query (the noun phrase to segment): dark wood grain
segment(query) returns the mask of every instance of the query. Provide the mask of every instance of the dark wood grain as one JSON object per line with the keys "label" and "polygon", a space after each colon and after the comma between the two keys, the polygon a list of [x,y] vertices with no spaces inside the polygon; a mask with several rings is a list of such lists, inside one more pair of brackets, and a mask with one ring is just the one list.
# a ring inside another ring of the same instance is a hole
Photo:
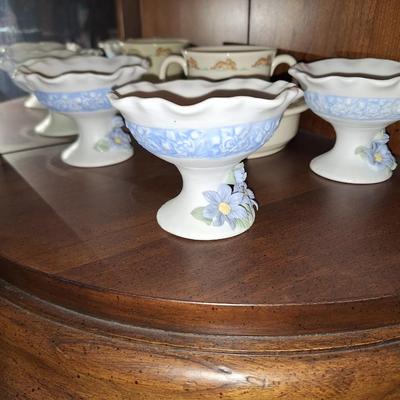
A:
{"label": "dark wood grain", "polygon": [[[3,400],[19,398],[37,400],[51,399],[118,400],[122,399],[199,400],[276,400],[284,398],[292,400],[310,399],[339,400],[397,400],[400,395],[400,326],[393,326],[390,332],[383,330],[352,333],[345,337],[310,336],[289,338],[282,337],[272,338],[258,337],[259,346],[257,351],[248,346],[246,337],[240,338],[240,349],[235,348],[235,337],[213,336],[211,340],[218,341],[224,348],[211,348],[201,335],[185,335],[172,343],[168,332],[149,331],[146,336],[137,332],[131,337],[124,326],[71,312],[36,299],[0,281],[0,386]],[[317,338],[308,350],[299,350],[301,345]],[[340,340],[347,345],[343,348],[334,348]],[[168,341],[160,344],[160,338]]]}
{"label": "dark wood grain", "polygon": [[0,154],[4,154],[29,149],[54,145],[72,141],[71,137],[58,138],[39,135],[34,132],[34,127],[44,119],[47,113],[46,111],[37,109],[26,109],[23,104],[27,97],[23,97],[10,101],[2,103],[0,110]]}
{"label": "dark wood grain", "polygon": [[239,334],[291,334],[325,332],[372,328],[399,322],[400,283],[398,265],[400,234],[397,206],[400,195],[397,173],[391,180],[379,185],[353,186],[328,181],[311,174],[307,163],[316,155],[330,147],[332,143],[302,134],[284,151],[274,156],[248,162],[249,184],[256,192],[260,207],[254,227],[244,235],[224,241],[196,242],[174,237],[161,230],[156,223],[155,214],[160,205],[179,191],[181,182],[176,169],[139,148],[132,160],[117,166],[99,169],[73,169],[59,161],[60,146],[7,155],[0,176],[6,182],[0,186],[2,230],[0,277],[40,297],[79,311],[141,326],[188,332]]}
{"label": "dark wood grain", "polygon": [[[299,60],[312,61],[323,58],[342,57],[356,58],[373,57],[388,59],[400,60],[400,43],[398,39],[400,22],[399,4],[398,0],[279,0],[251,0],[250,31],[250,44],[270,45],[293,55]],[[333,138],[334,132],[331,126],[311,112],[306,112],[301,119],[301,128]],[[400,154],[400,124],[396,123],[388,128],[391,135],[390,146],[396,154]]]}
{"label": "dark wood grain", "polygon": [[141,0],[142,24],[142,33],[144,37],[180,37],[188,39],[194,44],[199,45],[218,45],[224,42],[231,42],[246,43],[248,31],[248,14],[249,0],[167,0]]}
{"label": "dark wood grain", "polygon": [[117,23],[117,30],[118,38],[122,40],[129,38],[135,38],[141,36],[141,25],[140,0],[115,0],[115,7]]}

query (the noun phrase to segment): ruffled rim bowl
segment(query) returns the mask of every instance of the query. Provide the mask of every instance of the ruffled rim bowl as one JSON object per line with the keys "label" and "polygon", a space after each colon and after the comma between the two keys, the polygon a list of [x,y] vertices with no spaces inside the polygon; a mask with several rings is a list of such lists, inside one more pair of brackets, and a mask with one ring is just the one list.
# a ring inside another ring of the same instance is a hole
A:
{"label": "ruffled rim bowl", "polygon": [[400,62],[391,60],[371,58],[354,59],[338,58],[334,58],[308,63],[299,63],[289,69],[289,73],[300,83],[304,90],[317,91],[325,91],[330,94],[366,97],[399,97],[400,73]]}
{"label": "ruffled rim bowl", "polygon": [[273,83],[254,78],[234,78],[223,81],[213,82],[203,79],[183,80],[178,80],[160,83],[142,82],[131,83],[114,88],[108,96],[112,104],[129,120],[144,126],[164,128],[198,128],[215,127],[260,121],[280,116],[290,104],[299,99],[303,93],[295,84],[282,81],[278,81]]}
{"label": "ruffled rim bowl", "polygon": [[14,79],[23,84],[32,90],[53,91],[55,90],[67,92],[109,87],[123,83],[131,79],[138,79],[141,75],[145,73],[149,65],[148,61],[142,58],[135,56],[127,56],[123,55],[110,58],[92,55],[75,55],[68,58],[60,59],[52,57],[45,57],[32,63],[18,67],[14,74]]}

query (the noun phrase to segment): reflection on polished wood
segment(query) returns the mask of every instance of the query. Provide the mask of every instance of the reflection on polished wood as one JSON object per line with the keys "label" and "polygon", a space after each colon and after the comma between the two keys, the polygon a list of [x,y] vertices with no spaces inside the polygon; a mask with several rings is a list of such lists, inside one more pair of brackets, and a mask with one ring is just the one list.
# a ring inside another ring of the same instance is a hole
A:
{"label": "reflection on polished wood", "polygon": [[83,169],[68,167],[59,160],[62,145],[5,155],[0,171],[0,255],[0,384],[2,399],[141,399],[223,399],[260,400],[281,399],[394,400],[400,398],[400,270],[398,266],[400,242],[400,178],[397,172],[390,181],[375,185],[356,186],[327,181],[311,173],[307,165],[313,157],[333,146],[329,140],[302,133],[283,151],[273,156],[247,162],[248,184],[256,193],[260,206],[254,227],[238,237],[214,242],[196,242],[175,237],[161,230],[154,219],[158,206],[179,192],[181,182],[176,168],[152,156],[137,146],[134,158],[113,167]]}
{"label": "reflection on polished wood", "polygon": [[45,137],[34,132],[34,127],[42,121],[47,114],[48,111],[36,109],[28,109],[24,107],[24,103],[26,96],[2,103],[0,109],[0,154],[4,154],[24,150],[35,148],[55,145],[69,142],[74,138],[68,137],[59,138],[53,137]]}

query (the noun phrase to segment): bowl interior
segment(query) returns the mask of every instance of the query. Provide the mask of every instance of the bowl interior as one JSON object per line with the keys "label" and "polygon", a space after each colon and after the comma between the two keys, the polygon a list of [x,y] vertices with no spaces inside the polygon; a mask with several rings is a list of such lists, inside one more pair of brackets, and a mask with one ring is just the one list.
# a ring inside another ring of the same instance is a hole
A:
{"label": "bowl interior", "polygon": [[181,106],[193,105],[201,102],[209,98],[228,98],[240,96],[246,96],[272,100],[276,98],[284,90],[295,85],[281,81],[273,83],[268,82],[258,79],[234,79],[218,82],[214,82],[201,79],[195,79],[191,80],[178,80],[156,84],[145,82],[124,85],[116,88],[113,91],[117,98],[135,97],[146,98],[161,98]]}
{"label": "bowl interior", "polygon": [[330,59],[318,61],[306,64],[304,63],[300,63],[294,68],[315,78],[321,78],[330,76],[349,77],[358,77],[381,80],[394,78],[395,77],[400,76],[400,62],[389,60],[370,58],[356,59],[333,58],[335,59]]}
{"label": "bowl interior", "polygon": [[26,73],[35,73],[43,76],[47,78],[54,78],[66,74],[72,73],[76,74],[83,73],[89,73],[101,75],[110,75],[123,67],[138,64],[139,57],[129,56],[118,56],[111,58],[107,58],[99,56],[87,55],[83,55],[81,56],[73,56],[66,59],[48,58],[44,58],[36,62],[30,64],[24,71]]}

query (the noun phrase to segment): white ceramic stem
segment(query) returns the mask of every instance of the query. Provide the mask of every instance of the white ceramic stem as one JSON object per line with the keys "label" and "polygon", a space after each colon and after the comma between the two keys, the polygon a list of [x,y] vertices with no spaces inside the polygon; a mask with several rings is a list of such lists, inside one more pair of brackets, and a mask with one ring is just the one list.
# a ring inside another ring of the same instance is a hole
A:
{"label": "white ceramic stem", "polygon": [[271,75],[273,74],[278,65],[282,64],[286,64],[290,67],[296,64],[298,62],[297,61],[293,56],[286,54],[282,54],[273,58],[272,64],[271,67]]}
{"label": "white ceramic stem", "polygon": [[162,63],[160,68],[159,79],[161,80],[165,80],[166,78],[167,72],[169,65],[175,63],[181,66],[186,77],[188,74],[187,64],[185,59],[183,57],[175,55],[171,55],[166,58]]}
{"label": "white ceramic stem", "polygon": [[43,136],[52,137],[60,137],[76,135],[78,131],[78,129],[74,121],[70,118],[61,114],[50,111],[49,110],[49,114],[34,128],[35,133]]}
{"label": "white ceramic stem", "polygon": [[227,222],[219,227],[205,224],[205,223],[194,218],[191,213],[195,208],[205,206],[208,204],[203,195],[203,192],[212,190],[217,191],[219,186],[224,182],[228,173],[240,160],[236,160],[227,164],[209,168],[196,168],[176,165],[182,177],[183,183],[182,190],[178,196],[164,204],[158,211],[157,216],[157,220],[161,228],[175,235],[189,239],[200,240],[213,240],[226,238],[238,235],[248,229],[236,227],[233,231]]}
{"label": "white ceramic stem", "polygon": [[310,166],[311,170],[317,174],[328,179],[346,183],[361,184],[370,184],[385,181],[391,177],[392,172],[388,167],[381,170],[374,170],[356,151],[357,147],[362,146],[369,147],[377,134],[381,131],[381,127],[374,126],[365,127],[348,124],[341,122],[331,122],[335,129],[336,135],[336,141],[334,146],[330,151],[315,158],[311,161]]}
{"label": "white ceramic stem", "polygon": [[63,161],[69,165],[79,167],[98,167],[116,164],[126,160],[133,155],[133,149],[126,149],[114,151],[113,150],[102,152],[96,148],[96,143],[107,135],[112,129],[112,121],[116,111],[112,109],[110,110],[93,113],[81,113],[69,114],[75,121],[78,127],[79,135],[76,141],[65,150],[63,152],[61,157]]}
{"label": "white ceramic stem", "polygon": [[33,109],[46,109],[38,100],[34,94],[32,94],[28,96],[24,103],[24,105],[26,108]]}

